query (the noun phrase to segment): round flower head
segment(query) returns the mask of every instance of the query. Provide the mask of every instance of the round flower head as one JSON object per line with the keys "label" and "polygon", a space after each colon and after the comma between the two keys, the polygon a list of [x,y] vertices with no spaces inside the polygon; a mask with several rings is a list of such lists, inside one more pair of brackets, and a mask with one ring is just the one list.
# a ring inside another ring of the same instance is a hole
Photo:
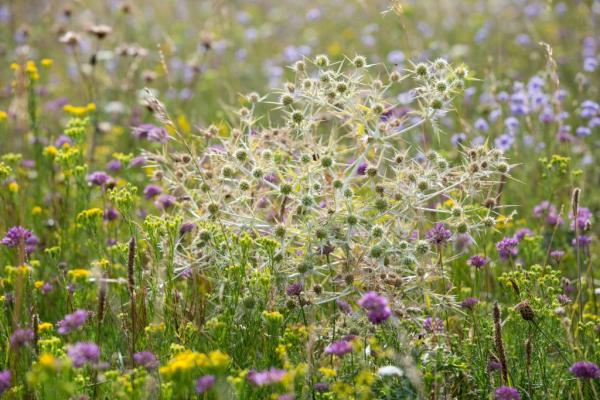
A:
{"label": "round flower head", "polygon": [[498,388],[497,388],[495,392],[495,400],[521,400],[521,397],[517,389],[510,387],[506,386],[502,386]]}
{"label": "round flower head", "polygon": [[447,228],[445,223],[436,223],[432,229],[427,232],[426,236],[429,241],[437,245],[441,245],[446,243],[452,236],[452,232]]}
{"label": "round flower head", "polygon": [[161,187],[156,185],[150,184],[145,187],[143,193],[145,198],[149,200],[153,198],[162,193],[162,189]]}
{"label": "round flower head", "polygon": [[488,264],[488,260],[486,257],[479,255],[475,255],[471,257],[470,257],[467,263],[471,266],[477,268],[481,268]]}
{"label": "round flower head", "polygon": [[303,288],[303,284],[300,282],[296,282],[291,284],[286,288],[286,292],[288,296],[299,296],[302,292]]}
{"label": "round flower head", "polygon": [[575,363],[570,367],[569,371],[576,377],[582,379],[595,379],[600,378],[600,368],[595,364],[591,362],[587,361],[580,361]]}
{"label": "round flower head", "polygon": [[25,243],[28,239],[32,237],[32,232],[20,226],[14,226],[8,230],[6,235],[0,243],[6,246],[11,247],[17,247],[21,242]]}
{"label": "round flower head", "polygon": [[12,375],[10,371],[9,370],[5,370],[0,372],[0,395],[10,388],[11,387],[11,383]]}
{"label": "round flower head", "polygon": [[196,388],[196,393],[201,394],[211,389],[214,385],[216,378],[212,375],[206,375],[197,379],[195,388]]}
{"label": "round flower head", "polygon": [[352,347],[351,343],[345,340],[341,340],[332,343],[326,347],[324,351],[325,351],[326,354],[331,354],[336,355],[340,357],[352,351]]}
{"label": "round flower head", "polygon": [[110,176],[106,173],[102,171],[97,171],[92,173],[87,176],[87,181],[92,185],[103,186],[109,182],[110,178]]}
{"label": "round flower head", "polygon": [[158,197],[158,198],[154,203],[156,207],[162,210],[165,210],[170,208],[175,204],[176,200],[174,196],[166,194],[164,194]]}
{"label": "round flower head", "polygon": [[133,136],[138,139],[147,140],[153,142],[162,143],[166,143],[169,137],[167,131],[163,128],[150,124],[143,124],[133,128],[132,132]]}
{"label": "round flower head", "polygon": [[58,330],[57,330],[59,334],[64,335],[69,333],[82,327],[86,321],[88,317],[89,313],[88,311],[79,309],[71,314],[67,314],[63,320],[57,322]]}
{"label": "round flower head", "polygon": [[158,367],[159,363],[155,355],[148,351],[139,352],[134,354],[133,359],[136,365],[137,365],[149,370],[154,369]]}
{"label": "round flower head", "polygon": [[500,257],[503,259],[508,259],[517,255],[518,253],[518,245],[519,241],[515,238],[511,237],[506,237],[496,244],[496,248]]}
{"label": "round flower head", "polygon": [[34,340],[34,332],[30,329],[16,329],[10,338],[10,343],[12,348],[16,349],[21,347],[30,343]]}
{"label": "round flower head", "polygon": [[76,368],[80,368],[87,364],[97,364],[99,360],[100,352],[99,347],[95,344],[91,342],[79,342],[74,345],[68,347],[68,351],[67,352],[70,359],[72,360],[73,364]]}
{"label": "round flower head", "polygon": [[253,370],[249,371],[246,378],[248,382],[256,386],[261,386],[268,385],[280,382],[283,380],[287,372],[287,371],[279,369],[273,368],[263,371],[257,371]]}
{"label": "round flower head", "polygon": [[381,296],[374,292],[368,292],[357,302],[361,307],[367,311],[367,316],[370,322],[374,324],[380,324],[386,321],[391,315],[391,311],[388,306],[388,302],[385,297]]}

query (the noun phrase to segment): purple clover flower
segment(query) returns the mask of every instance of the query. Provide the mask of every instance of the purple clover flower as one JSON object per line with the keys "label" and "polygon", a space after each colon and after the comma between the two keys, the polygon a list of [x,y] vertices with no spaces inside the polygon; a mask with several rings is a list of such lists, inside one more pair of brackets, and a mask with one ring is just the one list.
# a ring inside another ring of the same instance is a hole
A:
{"label": "purple clover flower", "polygon": [[13,333],[10,338],[10,344],[12,348],[17,349],[34,341],[34,332],[30,329],[16,329]]}
{"label": "purple clover flower", "polygon": [[391,311],[388,305],[388,302],[386,298],[377,294],[378,293],[372,291],[365,294],[358,302],[361,307],[367,311],[368,311],[367,316],[370,322],[374,324],[380,324],[386,321],[391,315]]}
{"label": "purple clover flower", "polygon": [[136,364],[148,370],[156,369],[158,367],[159,363],[155,355],[151,352],[147,351],[139,352],[133,355],[133,359]]}
{"label": "purple clover flower", "polygon": [[6,246],[11,247],[17,247],[22,242],[26,243],[27,240],[33,236],[32,232],[20,226],[15,226],[10,228],[7,232],[5,236],[0,243]]}
{"label": "purple clover flower", "polygon": [[510,387],[506,386],[502,386],[498,388],[497,388],[495,392],[495,396],[494,399],[497,400],[521,400],[521,397],[517,389]]}
{"label": "purple clover flower", "polygon": [[295,296],[299,296],[302,292],[303,288],[303,286],[302,282],[296,282],[287,286],[286,291],[287,295],[291,297]]}
{"label": "purple clover flower", "polygon": [[466,297],[460,304],[461,308],[472,310],[474,307],[479,301],[480,300],[474,297]]}
{"label": "purple clover flower", "polygon": [[209,390],[214,386],[216,379],[213,375],[206,375],[201,377],[196,380],[196,386],[195,384],[196,393],[201,394],[208,391]]}
{"label": "purple clover flower", "polygon": [[164,128],[160,127],[150,124],[143,124],[133,128],[132,132],[133,136],[139,139],[146,140],[163,144],[167,142],[169,136],[167,132]]}
{"label": "purple clover flower", "polygon": [[80,309],[70,314],[65,315],[64,319],[57,322],[58,330],[58,334],[65,335],[69,333],[82,327],[86,321],[89,315],[89,312],[85,310]]}
{"label": "purple clover flower", "polygon": [[426,233],[426,238],[431,242],[437,245],[442,245],[446,243],[451,237],[452,233],[447,227],[445,223],[439,222],[434,225],[435,226]]}
{"label": "purple clover flower", "polygon": [[481,255],[475,255],[471,257],[468,259],[467,264],[478,269],[482,268],[483,267],[487,264],[489,260],[485,257]]}
{"label": "purple clover flower", "polygon": [[97,171],[92,173],[87,176],[87,181],[92,185],[102,186],[106,185],[109,181],[110,177],[106,172],[102,171]]}
{"label": "purple clover flower", "polygon": [[0,372],[0,395],[2,394],[11,387],[12,374],[9,370],[5,370]]}
{"label": "purple clover flower", "polygon": [[437,317],[433,318],[431,317],[427,317],[423,322],[423,328],[426,332],[431,333],[440,333],[444,331],[444,325],[443,321],[439,318]]}
{"label": "purple clover flower", "polygon": [[150,184],[145,187],[143,192],[144,196],[147,200],[149,200],[157,196],[162,193],[162,188],[159,186],[151,184]]}
{"label": "purple clover flower", "polygon": [[500,257],[505,260],[515,256],[518,254],[518,243],[519,243],[517,239],[512,237],[505,237],[500,241],[496,244],[496,248]]}
{"label": "purple clover flower", "polygon": [[100,349],[95,343],[89,342],[79,342],[74,345],[68,347],[68,351],[67,352],[73,363],[76,368],[80,368],[87,364],[97,364],[99,360],[100,353]]}
{"label": "purple clover flower", "polygon": [[351,352],[352,351],[352,347],[351,343],[345,340],[341,340],[332,343],[325,348],[324,352],[327,354],[332,354],[341,357]]}
{"label": "purple clover flower", "polygon": [[574,376],[580,379],[596,379],[600,378],[600,368],[594,363],[587,361],[578,361],[571,366],[569,370]]}
{"label": "purple clover flower", "polygon": [[283,380],[287,372],[284,370],[273,368],[267,369],[269,370],[259,371],[253,370],[249,371],[246,378],[248,382],[256,386],[261,386],[268,385],[280,382]]}
{"label": "purple clover flower", "polygon": [[176,200],[174,196],[166,194],[164,194],[158,197],[158,198],[154,203],[156,207],[162,210],[165,210],[170,208],[175,204]]}

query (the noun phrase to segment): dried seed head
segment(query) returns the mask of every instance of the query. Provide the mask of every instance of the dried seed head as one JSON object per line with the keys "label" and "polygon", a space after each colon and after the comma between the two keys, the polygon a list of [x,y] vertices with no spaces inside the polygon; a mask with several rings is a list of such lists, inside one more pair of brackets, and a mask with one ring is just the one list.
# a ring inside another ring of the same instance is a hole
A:
{"label": "dried seed head", "polygon": [[524,300],[516,306],[515,305],[515,310],[519,311],[519,314],[520,312],[522,318],[527,321],[533,321],[535,316],[534,312],[529,303],[528,300]]}

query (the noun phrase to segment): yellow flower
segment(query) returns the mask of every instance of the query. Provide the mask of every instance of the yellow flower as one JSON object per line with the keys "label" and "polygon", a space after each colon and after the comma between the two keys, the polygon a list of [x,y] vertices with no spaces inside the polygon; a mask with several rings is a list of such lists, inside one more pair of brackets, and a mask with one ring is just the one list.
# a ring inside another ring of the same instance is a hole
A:
{"label": "yellow flower", "polygon": [[17,183],[13,181],[8,184],[8,188],[10,192],[17,193],[19,191],[19,187],[18,183]]}
{"label": "yellow flower", "polygon": [[320,369],[319,367],[319,372],[328,378],[332,378],[336,376],[337,374],[337,372],[333,369],[325,367],[321,367]]}
{"label": "yellow flower", "polygon": [[57,155],[58,151],[58,149],[54,146],[51,145],[46,147],[43,150],[43,155],[49,157],[54,157]]}
{"label": "yellow flower", "polygon": [[14,71],[16,71],[20,69],[20,65],[16,63],[11,63],[10,65],[10,69]]}
{"label": "yellow flower", "polygon": [[52,66],[53,62],[53,60],[48,58],[45,58],[41,60],[40,64],[45,67],[49,67]]}
{"label": "yellow flower", "polygon": [[150,333],[156,333],[163,332],[165,329],[165,324],[163,323],[152,323],[145,327],[145,332]]}
{"label": "yellow flower", "polygon": [[75,106],[70,104],[66,104],[63,108],[64,111],[68,113],[76,116],[80,116],[84,115],[89,112],[95,111],[96,110],[96,106],[94,103],[90,103],[85,106]]}
{"label": "yellow flower", "polygon": [[90,271],[85,269],[72,269],[74,270],[71,270],[67,273],[74,279],[84,279],[90,276]]}
{"label": "yellow flower", "polygon": [[8,115],[5,111],[0,111],[0,122],[5,121],[7,119]]}
{"label": "yellow flower", "polygon": [[283,320],[283,316],[280,312],[276,311],[272,311],[270,312],[265,310],[265,311],[262,312],[263,317],[269,321],[277,322]]}
{"label": "yellow flower", "polygon": [[54,356],[48,353],[42,353],[39,357],[38,361],[41,366],[47,368],[52,368],[55,366],[55,362],[56,360]]}
{"label": "yellow flower", "polygon": [[34,285],[36,289],[40,289],[44,284],[44,281],[36,281],[35,280]]}
{"label": "yellow flower", "polygon": [[38,325],[38,332],[40,333],[54,329],[53,328],[53,324],[48,322],[43,322]]}
{"label": "yellow flower", "polygon": [[38,206],[34,206],[32,209],[32,214],[34,215],[38,215],[42,213],[42,208]]}

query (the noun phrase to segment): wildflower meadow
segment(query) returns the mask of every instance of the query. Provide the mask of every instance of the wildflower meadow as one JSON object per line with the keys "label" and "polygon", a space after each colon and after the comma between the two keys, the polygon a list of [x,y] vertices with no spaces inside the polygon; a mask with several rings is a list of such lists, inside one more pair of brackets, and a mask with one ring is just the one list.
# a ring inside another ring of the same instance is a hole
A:
{"label": "wildflower meadow", "polygon": [[209,400],[482,399],[497,400],[600,399],[600,244],[598,240],[600,208],[600,0],[4,0],[0,6],[0,398],[36,400],[199,399]]}

